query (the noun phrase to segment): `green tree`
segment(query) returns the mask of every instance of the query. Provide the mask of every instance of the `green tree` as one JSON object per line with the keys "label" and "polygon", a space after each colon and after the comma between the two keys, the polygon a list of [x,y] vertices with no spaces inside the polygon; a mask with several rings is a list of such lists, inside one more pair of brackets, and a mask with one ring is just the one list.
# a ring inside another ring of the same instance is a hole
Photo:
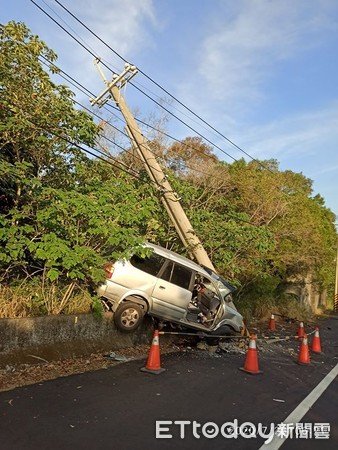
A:
{"label": "green tree", "polygon": [[198,137],[188,137],[180,142],[175,142],[169,147],[165,153],[167,161],[168,168],[172,170],[177,176],[186,177],[190,176],[194,178],[200,173],[203,177],[203,173],[206,172],[209,166],[217,161],[217,157],[214,155],[212,147],[203,142],[202,138]]}
{"label": "green tree", "polygon": [[[64,186],[67,177],[60,178],[60,172],[68,173],[76,158],[81,158],[81,152],[70,142],[80,142],[90,145],[94,143],[96,135],[96,126],[91,118],[85,113],[74,108],[71,91],[63,85],[56,85],[51,81],[49,73],[44,70],[43,62],[54,62],[57,56],[36,36],[31,35],[25,24],[11,23],[0,27],[1,58],[0,62],[1,122],[1,194],[2,206],[6,212],[10,207],[20,205],[26,201],[25,196],[38,181],[60,183]],[[57,72],[56,68],[51,64],[51,72]],[[33,181],[27,185],[27,177]]]}
{"label": "green tree", "polygon": [[334,226],[334,214],[326,208],[320,196],[313,196],[312,181],[301,174],[290,171],[280,171],[276,161],[262,161],[261,165],[256,162],[246,163],[242,160],[233,164],[230,168],[233,189],[231,200],[235,207],[247,213],[252,223],[267,226],[270,232],[271,238],[275,244],[267,254],[268,268],[267,273],[283,282],[295,277],[303,281],[308,275],[324,289],[332,283],[332,272],[336,234]]}
{"label": "green tree", "polygon": [[242,210],[237,210],[230,197],[232,188],[227,166],[220,163],[213,166],[213,177],[208,173],[201,175],[194,180],[190,179],[185,181],[179,180],[173,180],[173,186],[180,196],[182,205],[215,266],[220,273],[237,283],[252,279],[259,273],[265,272],[266,258],[274,243],[271,237],[268,227],[252,225],[249,221],[249,216]]}
{"label": "green tree", "polygon": [[[59,287],[76,281],[84,287],[90,282],[103,279],[103,262],[123,256],[132,248],[138,248],[143,241],[147,221],[151,214],[153,202],[149,195],[149,187],[111,165],[108,157],[106,163],[88,158],[81,149],[86,146],[94,146],[98,135],[98,128],[90,116],[74,107],[73,94],[67,87],[53,83],[50,75],[44,68],[43,61],[55,62],[56,56],[38,37],[32,35],[24,24],[11,22],[0,27],[1,58],[0,63],[1,116],[0,159],[0,199],[1,203],[0,232],[1,251],[0,256],[1,281],[12,285],[26,279],[39,279],[42,284],[54,284]],[[52,66],[52,72],[57,72],[56,68]]]}

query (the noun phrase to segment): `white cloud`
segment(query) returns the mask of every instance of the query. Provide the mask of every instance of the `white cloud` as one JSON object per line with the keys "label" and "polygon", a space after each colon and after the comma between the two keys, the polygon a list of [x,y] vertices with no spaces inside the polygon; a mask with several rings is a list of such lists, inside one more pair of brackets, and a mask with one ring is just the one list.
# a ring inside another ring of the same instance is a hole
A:
{"label": "white cloud", "polygon": [[323,1],[285,0],[281,1],[261,0],[242,0],[237,3],[237,11],[230,21],[225,13],[214,17],[208,29],[211,30],[202,43],[198,71],[205,81],[210,97],[220,100],[234,100],[238,103],[253,100],[257,101],[263,94],[261,89],[263,81],[269,78],[273,72],[275,64],[283,60],[293,58],[299,53],[319,44],[324,37],[336,24],[330,17],[330,12],[334,5],[333,1]]}
{"label": "white cloud", "polygon": [[[274,158],[279,161],[281,170],[291,170],[295,172],[301,172],[307,177],[314,181],[313,186],[315,193],[320,193],[325,199],[327,206],[338,215],[338,202],[337,198],[338,184],[338,102],[336,101],[329,106],[320,110],[315,111],[289,114],[283,120],[267,122],[263,125],[241,126],[237,123],[237,131],[234,141],[254,158],[261,160]],[[220,146],[227,149],[236,159],[245,158],[249,160],[245,155],[233,147],[225,146],[224,140]],[[220,155],[224,160],[224,155]]]}
{"label": "white cloud", "polygon": [[122,2],[119,0],[102,0],[94,2],[91,0],[81,1],[72,2],[72,9],[82,20],[86,24],[111,46],[116,48],[121,55],[127,55],[144,45],[151,45],[147,31],[149,24],[156,25],[156,21],[154,9],[153,0],[125,0]]}
{"label": "white cloud", "polygon": [[[337,172],[338,174],[338,162],[337,164],[331,165],[324,168],[319,171],[319,174],[326,174],[334,172]],[[337,186],[332,186],[332,192],[335,191],[335,195],[337,192]]]}
{"label": "white cloud", "polygon": [[254,126],[246,129],[245,136],[243,140],[243,133],[238,135],[237,142],[241,141],[243,147],[250,148],[250,152],[260,159],[269,158],[276,158],[282,161],[291,158],[299,157],[302,155],[308,157],[312,155],[323,159],[326,163],[330,164],[330,158],[323,158],[323,155],[334,152],[336,155],[335,147],[338,141],[338,104],[337,102],[322,110],[292,114],[281,120],[268,123],[262,126]]}
{"label": "white cloud", "polygon": [[[124,66],[124,62],[118,55],[133,63],[133,59],[138,52],[154,45],[149,32],[152,27],[156,28],[159,26],[156,19],[153,0],[126,0],[122,2],[118,0],[73,0],[69,6],[61,1],[74,16],[78,18],[103,41],[116,51],[117,55],[65,11],[65,10],[50,0],[45,3],[53,9],[51,10],[44,4],[43,8],[50,14],[79,41],[84,45],[78,45],[73,38],[63,31],[55,24],[44,19],[49,28],[47,33],[41,33],[42,39],[44,34],[48,34],[48,45],[55,50],[59,57],[57,64],[70,75],[92,91],[99,93],[104,88],[102,80],[93,64],[94,58],[93,54],[97,56],[117,73],[121,72]],[[103,67],[106,77],[110,77],[108,69]],[[86,51],[83,47],[87,47],[92,54]]]}

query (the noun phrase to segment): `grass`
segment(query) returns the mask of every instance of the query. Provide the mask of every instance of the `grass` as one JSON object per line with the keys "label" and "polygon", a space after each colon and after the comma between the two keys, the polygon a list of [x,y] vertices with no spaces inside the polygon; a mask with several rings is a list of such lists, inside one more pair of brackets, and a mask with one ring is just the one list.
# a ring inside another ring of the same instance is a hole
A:
{"label": "grass", "polygon": [[315,313],[308,306],[303,304],[296,298],[292,296],[285,295],[277,297],[267,296],[262,296],[258,297],[250,296],[244,297],[237,301],[236,305],[239,311],[243,315],[245,323],[249,323],[253,320],[266,320],[271,317],[271,314],[281,314],[287,318],[299,321],[308,321],[312,319]]}
{"label": "grass", "polygon": [[92,298],[88,291],[80,289],[76,284],[71,283],[66,286],[59,286],[54,283],[40,283],[35,280],[13,285],[15,286],[0,285],[0,318],[17,318],[56,314],[69,314],[90,312],[92,307]]}
{"label": "grass", "polygon": [[[62,284],[43,282],[41,278],[36,278],[12,285],[0,285],[0,318],[13,318],[28,317],[54,314],[72,314],[93,312],[98,318],[102,313],[102,304],[96,297],[92,297],[87,290],[82,289],[75,283]],[[295,297],[290,295],[278,296],[273,296],[263,292],[251,292],[235,302],[239,311],[243,316],[246,323],[250,323],[251,320],[267,320],[273,312],[299,321],[309,321],[314,314],[309,307],[300,303]]]}

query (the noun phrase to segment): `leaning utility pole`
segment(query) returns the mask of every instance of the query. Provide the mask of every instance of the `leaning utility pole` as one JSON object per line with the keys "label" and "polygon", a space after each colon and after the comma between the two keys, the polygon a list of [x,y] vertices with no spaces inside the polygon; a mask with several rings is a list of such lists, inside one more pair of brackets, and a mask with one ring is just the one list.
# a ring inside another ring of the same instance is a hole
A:
{"label": "leaning utility pole", "polygon": [[[150,149],[145,138],[140,130],[136,121],[129,109],[121,93],[121,89],[137,72],[137,68],[128,64],[125,65],[125,69],[120,75],[114,74],[111,82],[107,80],[98,64],[100,60],[96,60],[95,63],[106,85],[105,90],[96,98],[91,100],[91,105],[97,104],[101,107],[104,104],[112,97],[125,119],[127,126],[127,132],[132,144],[136,149],[142,161],[151,180],[156,185],[159,192],[161,200],[167,211],[170,218],[176,229],[178,234],[184,245],[194,256],[198,263],[215,270],[209,257],[202,245],[187,217],[178,199],[153,153]],[[108,97],[102,98],[108,94]]]}

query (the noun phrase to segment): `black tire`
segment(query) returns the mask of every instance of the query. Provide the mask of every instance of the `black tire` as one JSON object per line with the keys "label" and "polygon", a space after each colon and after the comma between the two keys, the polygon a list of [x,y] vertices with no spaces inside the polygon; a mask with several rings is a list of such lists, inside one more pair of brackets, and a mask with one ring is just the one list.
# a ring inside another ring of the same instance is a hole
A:
{"label": "black tire", "polygon": [[144,316],[144,312],[142,308],[137,304],[131,301],[128,301],[121,304],[117,309],[114,315],[114,322],[116,326],[120,331],[127,332],[132,332],[136,330],[141,324],[143,320]]}

